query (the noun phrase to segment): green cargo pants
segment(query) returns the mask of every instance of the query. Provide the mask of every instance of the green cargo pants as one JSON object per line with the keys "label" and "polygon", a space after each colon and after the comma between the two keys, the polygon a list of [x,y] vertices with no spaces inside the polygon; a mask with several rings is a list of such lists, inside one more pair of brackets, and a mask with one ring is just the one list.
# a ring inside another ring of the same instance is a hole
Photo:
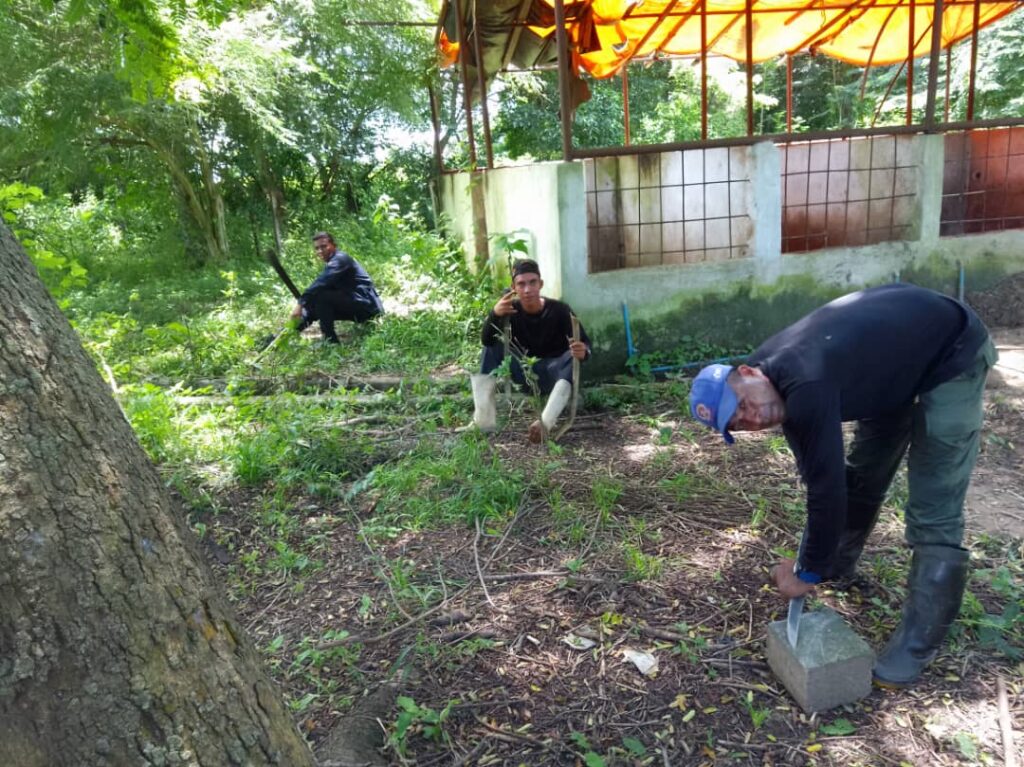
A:
{"label": "green cargo pants", "polygon": [[[963,504],[972,471],[977,457],[983,410],[983,391],[988,370],[995,364],[997,354],[990,340],[986,340],[969,369],[960,375],[919,396],[906,411],[883,418],[858,421],[847,460],[848,508],[855,515],[873,508],[876,512],[909,445],[908,466],[909,498],[905,511],[906,539],[911,546],[924,544],[960,547],[964,530]],[[846,526],[855,528],[864,523],[848,518]]]}

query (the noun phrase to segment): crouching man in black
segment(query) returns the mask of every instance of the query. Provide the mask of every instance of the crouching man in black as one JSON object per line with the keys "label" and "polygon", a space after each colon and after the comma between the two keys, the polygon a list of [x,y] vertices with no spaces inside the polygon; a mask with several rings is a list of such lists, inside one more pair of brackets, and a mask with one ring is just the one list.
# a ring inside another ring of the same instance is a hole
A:
{"label": "crouching man in black", "polygon": [[303,330],[314,322],[318,322],[325,342],[335,344],[339,343],[334,326],[337,320],[363,323],[383,313],[383,307],[372,280],[361,264],[347,253],[338,250],[332,235],[326,232],[319,232],[313,236],[314,252],[326,264],[319,275],[300,296],[291,314],[292,318],[301,320],[297,330]]}
{"label": "crouching man in black", "polygon": [[543,284],[537,263],[526,259],[515,262],[512,271],[512,290],[506,293],[497,301],[484,323],[481,340],[484,347],[481,359],[481,372],[472,376],[474,403],[474,423],[483,431],[492,431],[496,426],[495,379],[490,373],[502,364],[505,352],[501,329],[507,318],[510,328],[511,374],[514,381],[524,388],[528,386],[521,361],[527,358],[537,358],[531,369],[540,393],[549,396],[540,418],[531,424],[528,435],[531,442],[538,443],[545,439],[571,397],[573,358],[583,361],[590,357],[590,341],[583,327],[579,325],[579,340],[572,341],[572,310],[566,303],[540,295]]}

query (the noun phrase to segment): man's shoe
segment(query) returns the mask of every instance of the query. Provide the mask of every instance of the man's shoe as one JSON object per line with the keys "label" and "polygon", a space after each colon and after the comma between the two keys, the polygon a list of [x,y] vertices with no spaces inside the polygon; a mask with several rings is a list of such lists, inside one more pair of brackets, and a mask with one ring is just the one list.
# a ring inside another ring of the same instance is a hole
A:
{"label": "man's shoe", "polygon": [[876,686],[892,689],[901,689],[913,684],[923,670],[935,657],[959,611],[967,579],[969,553],[962,548],[936,545],[915,546],[908,582],[907,595],[903,606],[901,623],[877,659],[872,679]]}

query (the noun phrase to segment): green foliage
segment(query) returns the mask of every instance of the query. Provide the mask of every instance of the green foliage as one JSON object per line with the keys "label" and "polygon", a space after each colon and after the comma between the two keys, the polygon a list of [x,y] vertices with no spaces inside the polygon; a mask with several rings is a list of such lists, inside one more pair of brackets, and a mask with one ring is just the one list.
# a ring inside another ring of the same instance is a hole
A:
{"label": "green foliage", "polygon": [[977,570],[972,573],[972,580],[981,586],[987,586],[1002,602],[1001,608],[991,611],[982,603],[973,589],[967,589],[958,624],[973,631],[980,646],[993,648],[1012,660],[1020,660],[1024,655],[1024,617],[1021,606],[1024,601],[1024,590],[1021,586],[1021,568],[1019,562],[1012,560],[998,568]]}
{"label": "green foliage", "polygon": [[626,576],[629,580],[640,581],[656,580],[661,576],[664,564],[664,559],[656,555],[645,554],[636,543],[626,542],[623,547],[626,569]]}
{"label": "green foliage", "polygon": [[822,725],[820,728],[821,732],[829,736],[840,737],[853,734],[857,728],[848,720],[844,718],[839,718],[828,724]]}
{"label": "green foliage", "polygon": [[506,468],[482,435],[468,432],[452,440],[439,443],[437,439],[426,439],[399,460],[378,468],[373,477],[372,486],[378,498],[376,516],[365,524],[367,529],[376,532],[420,529],[426,526],[459,523],[472,525],[475,520],[501,519],[511,515],[518,506],[525,486],[522,474]]}
{"label": "green foliage", "polygon": [[435,742],[448,741],[444,727],[457,700],[449,700],[441,711],[415,703],[413,698],[406,696],[398,696],[396,703],[400,710],[388,739],[388,745],[396,751],[400,756],[405,757],[408,746],[408,738],[415,733]]}
{"label": "green foliage", "polygon": [[84,287],[87,283],[87,270],[74,258],[62,253],[55,252],[43,246],[34,234],[30,223],[23,220],[26,208],[43,199],[43,192],[39,188],[16,182],[8,185],[0,185],[0,218],[8,226],[38,270],[43,281],[53,296],[60,298],[73,288]]}
{"label": "green foliage", "polygon": [[606,763],[604,758],[594,751],[587,737],[583,733],[576,731],[572,731],[569,736],[574,745],[583,752],[582,754],[583,764],[587,767],[605,767]]}
{"label": "green foliage", "polygon": [[747,691],[746,695],[741,699],[742,703],[750,718],[754,730],[758,730],[765,722],[769,717],[771,713],[771,706],[760,707],[755,704],[753,691]]}

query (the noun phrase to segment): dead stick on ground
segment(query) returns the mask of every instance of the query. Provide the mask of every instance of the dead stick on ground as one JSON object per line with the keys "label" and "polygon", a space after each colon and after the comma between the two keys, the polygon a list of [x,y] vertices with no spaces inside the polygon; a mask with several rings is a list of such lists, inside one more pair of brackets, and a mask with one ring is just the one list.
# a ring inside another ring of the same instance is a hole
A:
{"label": "dead stick on ground", "polygon": [[290,329],[288,326],[280,331],[278,333],[268,345],[261,351],[257,355],[249,364],[251,366],[257,366],[260,359],[277,346],[279,342]]}
{"label": "dead stick on ground", "polygon": [[387,640],[409,627],[424,620],[439,611],[446,606],[454,599],[467,591],[469,587],[465,587],[454,593],[449,599],[441,602],[391,630],[382,634],[364,639],[356,635],[352,635],[320,644],[317,649],[322,651],[357,642],[364,644],[372,644]]}
{"label": "dead stick on ground", "polygon": [[481,535],[481,530],[479,518],[475,518],[476,533],[473,544],[473,553],[475,565],[482,589],[487,602],[493,610],[498,608],[494,603],[489,594],[480,564],[478,545]]}
{"label": "dead stick on ground", "polygon": [[1004,763],[1006,767],[1016,767],[1017,762],[1013,734],[1012,723],[1010,717],[1009,705],[1005,682],[1000,674],[996,679],[997,687],[999,718],[1004,754]]}

